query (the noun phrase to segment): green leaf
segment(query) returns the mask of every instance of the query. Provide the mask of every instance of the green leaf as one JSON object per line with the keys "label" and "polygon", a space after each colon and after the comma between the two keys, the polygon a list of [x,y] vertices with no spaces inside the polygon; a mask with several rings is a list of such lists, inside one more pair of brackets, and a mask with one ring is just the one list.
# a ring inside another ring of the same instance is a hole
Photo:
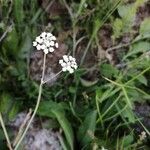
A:
{"label": "green leaf", "polygon": [[134,140],[133,135],[128,135],[124,137],[123,138],[123,146],[124,148],[131,145]]}
{"label": "green leaf", "polygon": [[127,5],[120,5],[118,8],[118,12],[121,18],[122,16],[122,18],[128,16],[129,13],[133,7],[133,5],[129,4]]}
{"label": "green leaf", "polygon": [[100,68],[100,71],[102,75],[108,78],[110,78],[118,76],[119,71],[117,71],[119,70],[110,64],[102,64]]}
{"label": "green leaf", "polygon": [[145,78],[146,77],[142,75],[138,77],[137,80],[141,83],[147,86],[147,79]]}
{"label": "green leaf", "polygon": [[[135,3],[130,4],[120,5],[118,8],[118,12],[121,18],[122,16],[122,18],[129,17],[130,19],[134,19],[131,17],[135,16],[135,15],[137,8],[144,4],[147,0],[136,0]],[[132,11],[133,14],[131,14]]]}
{"label": "green leaf", "polygon": [[28,58],[29,56],[32,45],[32,41],[30,36],[30,32],[28,30],[30,29],[27,28],[25,32],[24,40],[23,41],[21,45],[20,52],[19,56],[22,58]]}
{"label": "green leaf", "polygon": [[8,115],[9,119],[10,120],[14,119],[14,118],[17,114],[19,112],[20,104],[21,103],[15,102],[10,110]]}
{"label": "green leaf", "polygon": [[50,117],[52,118],[56,118],[57,120],[61,126],[63,130],[66,137],[68,143],[70,147],[70,150],[73,150],[74,145],[73,147],[73,145],[74,137],[71,125],[69,121],[67,120],[64,109],[65,109],[66,105],[65,107],[64,103],[58,103],[51,101],[45,101],[41,103],[38,111],[38,114],[44,116]]}
{"label": "green leaf", "polygon": [[8,35],[6,39],[3,44],[4,47],[8,55],[11,54],[16,56],[17,55],[19,50],[18,45],[19,42],[18,35],[15,29],[14,29],[9,33],[8,34]]}
{"label": "green leaf", "polygon": [[70,86],[69,88],[69,92],[73,94],[77,93],[76,92],[76,87]]}
{"label": "green leaf", "polygon": [[54,115],[55,115],[63,130],[67,140],[70,146],[70,149],[73,150],[74,149],[73,146],[74,148],[73,144],[74,138],[72,128],[70,123],[67,119],[63,111],[62,111],[58,109],[54,108],[51,110]]}
{"label": "green leaf", "polygon": [[24,14],[23,9],[23,5],[24,1],[22,0],[14,0],[14,10],[13,8],[14,12],[14,15],[17,23],[23,23]]}
{"label": "green leaf", "polygon": [[83,7],[84,9],[84,5],[86,2],[86,0],[81,0],[78,10],[76,14],[76,18],[77,17],[81,14]]}
{"label": "green leaf", "polygon": [[38,113],[40,116],[44,116],[52,118],[55,118],[55,116],[51,111],[51,110],[54,106],[55,109],[56,105],[57,105],[57,109],[59,109],[59,106],[54,102],[50,101],[43,101],[45,102],[41,102],[40,107],[39,105]]}
{"label": "green leaf", "polygon": [[66,144],[64,140],[60,135],[59,137],[58,137],[61,145],[63,149],[64,150],[69,150],[67,146],[66,148]]}
{"label": "green leaf", "polygon": [[136,43],[132,45],[129,51],[123,59],[123,60],[127,58],[128,57],[136,55],[136,54],[145,52],[149,50],[150,48],[150,42],[142,41],[137,43]]}
{"label": "green leaf", "polygon": [[100,103],[104,102],[103,101],[102,97],[103,93],[101,89],[99,88],[97,88],[96,91],[96,100]]}
{"label": "green leaf", "polygon": [[122,23],[123,23],[122,25],[123,29],[122,27],[123,32],[126,32],[130,30],[133,24],[136,12],[136,6],[135,8],[133,4],[129,4],[127,5],[123,5],[118,7],[118,12],[119,14],[122,18]]}
{"label": "green leaf", "polygon": [[148,18],[144,19],[145,20],[141,23],[140,28],[140,32],[139,30],[140,34],[140,35],[145,36],[145,35],[149,35],[150,33],[150,18]]}
{"label": "green leaf", "polygon": [[2,93],[0,100],[0,112],[5,113],[7,113],[9,109],[11,104],[12,104],[11,97],[8,93]]}
{"label": "green leaf", "polygon": [[128,107],[127,108],[122,114],[123,116],[127,118],[129,122],[134,123],[135,123],[135,116],[132,110]]}
{"label": "green leaf", "polygon": [[122,20],[117,18],[114,22],[113,25],[113,30],[115,39],[116,38],[117,38],[123,33],[121,33],[123,28],[123,24]]}
{"label": "green leaf", "polygon": [[92,139],[92,138],[89,133],[90,131],[93,135],[94,134],[96,126],[96,122],[97,112],[95,109],[94,111],[92,111],[86,115],[85,119],[83,123],[82,125],[81,123],[81,125],[78,132],[78,139],[81,143],[83,146],[89,144],[90,141],[91,143]]}
{"label": "green leaf", "polygon": [[136,0],[136,2],[131,4],[120,5],[118,8],[118,12],[121,18],[122,18],[123,26],[123,32],[128,32],[130,31],[132,26],[133,26],[134,21],[138,7],[139,7],[146,1],[144,0]]}

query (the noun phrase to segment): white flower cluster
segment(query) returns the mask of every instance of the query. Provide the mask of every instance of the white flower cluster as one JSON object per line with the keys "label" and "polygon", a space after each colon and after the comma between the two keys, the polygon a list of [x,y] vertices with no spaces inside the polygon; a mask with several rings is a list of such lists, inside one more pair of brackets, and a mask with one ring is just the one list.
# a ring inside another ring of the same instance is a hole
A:
{"label": "white flower cluster", "polygon": [[56,42],[56,38],[52,33],[44,32],[42,33],[37,37],[36,38],[34,42],[33,43],[33,47],[34,45],[37,49],[38,50],[44,50],[42,51],[46,54],[50,52],[52,53],[55,49],[56,48],[58,48],[58,43]]}
{"label": "white flower cluster", "polygon": [[62,70],[63,72],[68,71],[70,72],[68,73],[73,73],[76,68],[77,70],[77,66],[76,59],[71,56],[64,55],[63,58],[64,59],[59,60],[59,64],[62,66]]}

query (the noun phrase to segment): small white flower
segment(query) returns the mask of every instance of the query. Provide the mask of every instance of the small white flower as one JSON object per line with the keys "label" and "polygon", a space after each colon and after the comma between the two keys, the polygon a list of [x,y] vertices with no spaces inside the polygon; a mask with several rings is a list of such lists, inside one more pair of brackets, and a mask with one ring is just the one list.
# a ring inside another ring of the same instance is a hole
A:
{"label": "small white flower", "polygon": [[69,60],[68,56],[66,55],[64,55],[63,58],[65,62],[68,62]]}
{"label": "small white flower", "polygon": [[69,71],[70,74],[71,72],[71,74],[75,71],[71,68]]}
{"label": "small white flower", "polygon": [[63,62],[62,58],[60,61],[59,59],[59,64],[62,64]]}
{"label": "small white flower", "polygon": [[43,49],[43,50],[47,47],[44,45],[45,44],[41,45],[41,49]]}
{"label": "small white flower", "polygon": [[63,69],[62,67],[62,71],[65,72],[68,70],[64,67]]}
{"label": "small white flower", "polygon": [[47,40],[46,39],[45,44],[48,48],[50,46],[50,42]]}
{"label": "small white flower", "polygon": [[50,40],[56,40],[56,37],[54,36],[49,37],[52,39]]}
{"label": "small white flower", "polygon": [[69,73],[73,73],[75,69],[76,71],[77,67],[77,64],[75,58],[74,58],[71,56],[64,55],[63,58],[64,59],[59,60],[59,63],[62,67],[62,71],[64,72],[68,71]]}
{"label": "small white flower", "polygon": [[63,62],[62,64],[61,62],[61,66],[65,68],[66,68],[67,64]]}
{"label": "small white flower", "polygon": [[39,35],[36,39],[36,43],[37,42],[41,44],[43,41],[43,40]]}
{"label": "small white flower", "polygon": [[33,43],[33,46],[37,46],[37,42],[35,40]]}
{"label": "small white flower", "polygon": [[49,49],[45,49],[43,50],[45,54],[48,54],[49,51],[47,50]]}
{"label": "small white flower", "polygon": [[50,47],[49,50],[49,52],[53,52],[54,50],[54,48]]}
{"label": "small white flower", "polygon": [[46,32],[43,32],[41,35],[41,37],[45,38],[46,36]]}
{"label": "small white flower", "polygon": [[51,41],[50,44],[50,46],[54,46],[55,42],[54,44],[54,41]]}
{"label": "small white flower", "polygon": [[47,37],[49,37],[54,36],[50,33],[47,33]]}
{"label": "small white flower", "polygon": [[58,43],[56,42],[56,38],[52,33],[44,32],[42,33],[38,36],[36,38],[34,42],[33,41],[33,46],[35,46],[37,50],[44,50],[42,51],[46,54],[48,54],[48,52],[52,52],[50,53],[54,52],[55,48],[58,48]]}
{"label": "small white flower", "polygon": [[37,50],[41,50],[41,45],[39,44],[36,46]]}
{"label": "small white flower", "polygon": [[58,48],[58,43],[55,43],[55,47]]}

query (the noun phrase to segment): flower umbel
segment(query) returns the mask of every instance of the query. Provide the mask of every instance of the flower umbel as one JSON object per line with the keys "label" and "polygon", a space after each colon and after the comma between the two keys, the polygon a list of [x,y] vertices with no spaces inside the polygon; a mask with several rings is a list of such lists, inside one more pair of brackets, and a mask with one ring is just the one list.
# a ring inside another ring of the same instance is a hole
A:
{"label": "flower umbel", "polygon": [[47,54],[50,52],[52,53],[55,49],[56,48],[58,48],[58,43],[56,42],[56,38],[52,33],[44,32],[42,33],[38,36],[36,38],[34,42],[33,41],[33,46],[35,46],[37,50],[43,50],[44,53]]}
{"label": "flower umbel", "polygon": [[76,59],[71,56],[64,55],[63,58],[64,59],[59,60],[59,63],[62,67],[62,71],[64,72],[69,71],[69,73],[73,73],[75,69],[76,71],[77,67]]}

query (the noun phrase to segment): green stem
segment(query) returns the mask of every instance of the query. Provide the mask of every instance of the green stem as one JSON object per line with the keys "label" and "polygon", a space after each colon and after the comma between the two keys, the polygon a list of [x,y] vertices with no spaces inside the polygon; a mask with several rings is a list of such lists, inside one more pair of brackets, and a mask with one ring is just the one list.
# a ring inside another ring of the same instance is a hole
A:
{"label": "green stem", "polygon": [[8,134],[3,120],[1,112],[0,113],[0,121],[4,134],[7,141],[7,144],[10,150],[13,150],[11,146],[11,142],[10,142]]}
{"label": "green stem", "polygon": [[13,150],[17,150],[22,141],[26,134],[35,116],[39,106],[41,98],[42,91],[43,83],[45,72],[45,66],[46,58],[46,54],[44,54],[43,67],[42,75],[41,82],[39,88],[39,92],[37,101],[36,106],[30,120],[29,121],[20,139],[15,147],[15,149]]}

